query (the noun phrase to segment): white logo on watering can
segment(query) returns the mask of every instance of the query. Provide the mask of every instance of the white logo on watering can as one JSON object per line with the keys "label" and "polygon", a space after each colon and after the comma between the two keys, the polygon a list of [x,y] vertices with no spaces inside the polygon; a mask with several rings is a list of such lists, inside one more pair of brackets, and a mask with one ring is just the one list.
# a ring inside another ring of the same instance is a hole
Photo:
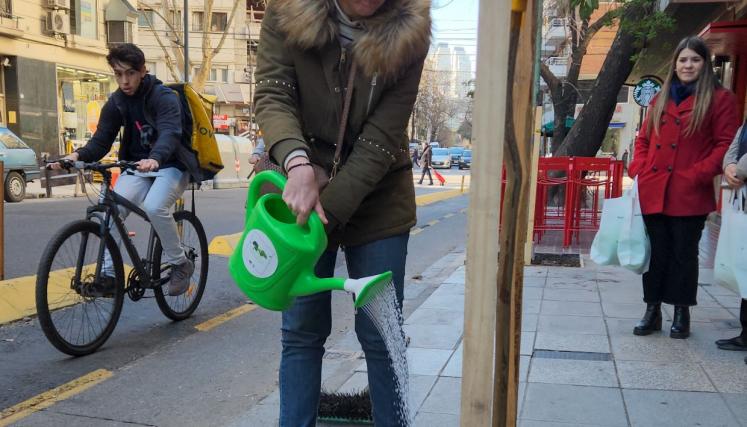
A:
{"label": "white logo on watering can", "polygon": [[244,241],[242,254],[245,267],[253,275],[258,278],[266,278],[271,276],[276,272],[278,264],[278,259],[276,251],[271,241],[266,234],[257,229],[252,229],[247,234]]}

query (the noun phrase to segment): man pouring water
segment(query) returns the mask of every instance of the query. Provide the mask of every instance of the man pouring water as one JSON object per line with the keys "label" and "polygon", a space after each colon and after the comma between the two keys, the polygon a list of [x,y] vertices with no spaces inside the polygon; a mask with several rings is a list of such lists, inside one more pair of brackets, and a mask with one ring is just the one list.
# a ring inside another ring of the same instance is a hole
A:
{"label": "man pouring water", "polygon": [[[332,277],[338,248],[343,246],[349,275],[354,279],[392,270],[398,308],[401,312],[405,265],[409,231],[416,222],[415,199],[406,127],[416,98],[421,72],[430,42],[430,8],[427,0],[275,0],[269,4],[262,26],[256,78],[255,112],[270,156],[289,176],[282,198],[303,224],[314,211],[324,222],[330,244],[315,266],[318,277]],[[315,426],[321,386],[321,368],[324,344],[331,331],[330,291],[296,299],[294,305],[282,314],[282,357],[280,367],[280,426]],[[366,357],[374,421],[377,426],[408,424],[406,396],[402,396],[385,342],[369,316],[359,309],[355,318],[355,329]],[[322,169],[331,178],[322,190],[316,180]]]}

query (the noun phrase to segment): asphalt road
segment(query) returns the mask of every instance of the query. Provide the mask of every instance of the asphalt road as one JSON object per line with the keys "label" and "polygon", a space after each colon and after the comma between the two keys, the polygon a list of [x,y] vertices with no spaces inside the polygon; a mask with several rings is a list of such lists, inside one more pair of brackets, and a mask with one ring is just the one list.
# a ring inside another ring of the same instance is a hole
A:
{"label": "asphalt road", "polygon": [[[226,258],[211,256],[208,285],[202,303],[193,317],[177,324],[162,316],[153,299],[145,299],[135,303],[126,298],[121,318],[113,335],[97,353],[83,358],[71,358],[56,351],[45,339],[35,319],[0,326],[0,410],[5,409],[98,369],[117,372],[115,376],[97,386],[97,393],[75,396],[21,421],[17,425],[155,425],[222,425],[240,415],[275,388],[280,347],[280,314],[258,308],[209,331],[199,332],[194,326],[246,304],[246,298],[239,292],[228,275]],[[48,240],[62,224],[82,217],[88,202],[84,199],[57,199],[53,200],[28,200],[18,204],[6,204],[6,278],[34,274],[42,251]],[[418,227],[423,230],[409,238],[407,278],[416,276],[450,251],[465,244],[467,195],[418,208]],[[237,233],[243,225],[243,207],[246,189],[205,191],[197,193],[197,212],[210,239],[216,235]],[[352,327],[352,307],[346,293],[335,293],[333,300],[333,326],[330,344]],[[127,227],[144,241],[147,234],[145,224],[138,220],[130,220]],[[345,275],[343,265],[338,265],[338,275]],[[419,195],[434,188],[417,188]]]}

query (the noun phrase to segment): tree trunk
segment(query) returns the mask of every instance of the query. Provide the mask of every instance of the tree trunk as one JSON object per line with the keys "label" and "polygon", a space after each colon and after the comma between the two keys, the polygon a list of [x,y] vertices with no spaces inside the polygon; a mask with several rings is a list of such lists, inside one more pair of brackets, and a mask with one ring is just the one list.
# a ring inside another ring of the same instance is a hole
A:
{"label": "tree trunk", "polygon": [[[631,58],[642,49],[636,41],[635,35],[621,28],[615,38],[592,90],[591,95],[570,131],[561,145],[553,155],[558,156],[582,156],[591,157],[595,156],[603,141],[617,102],[617,95],[632,70],[634,64]],[[652,7],[630,7],[623,15],[623,20],[641,20],[652,13]]]}

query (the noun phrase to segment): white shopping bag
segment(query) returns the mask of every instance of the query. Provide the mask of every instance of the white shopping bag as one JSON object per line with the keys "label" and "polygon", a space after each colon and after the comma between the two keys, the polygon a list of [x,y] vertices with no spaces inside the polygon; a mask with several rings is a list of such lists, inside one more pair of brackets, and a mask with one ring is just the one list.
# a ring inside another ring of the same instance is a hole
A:
{"label": "white shopping bag", "polygon": [[743,187],[738,190],[725,190],[722,207],[721,224],[714,265],[714,277],[717,283],[724,285],[740,293],[742,298],[747,298],[747,213],[745,213],[745,204],[747,200],[747,189]]}
{"label": "white shopping bag", "polygon": [[592,261],[599,265],[619,265],[617,253],[619,235],[625,215],[625,209],[629,202],[626,202],[625,197],[605,199],[602,206],[602,212],[600,226],[593,240],[590,250],[590,257]]}
{"label": "white shopping bag", "polygon": [[623,197],[625,201],[624,217],[622,223],[618,240],[617,253],[619,265],[639,274],[644,273],[648,271],[651,250],[650,245],[641,211],[638,192],[637,178],[636,178],[631,189]]}

